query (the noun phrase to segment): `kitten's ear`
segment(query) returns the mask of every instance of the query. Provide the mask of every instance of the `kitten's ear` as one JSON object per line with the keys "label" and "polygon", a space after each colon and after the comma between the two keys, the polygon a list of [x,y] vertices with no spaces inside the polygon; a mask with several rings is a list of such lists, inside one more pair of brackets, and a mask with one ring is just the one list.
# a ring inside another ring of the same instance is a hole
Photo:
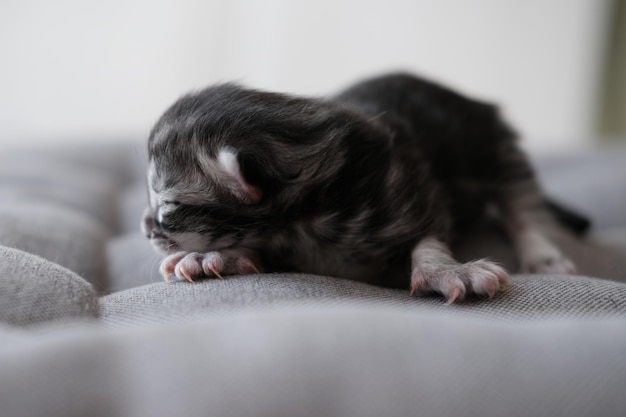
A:
{"label": "kitten's ear", "polygon": [[237,154],[237,150],[231,147],[221,148],[216,157],[216,170],[212,170],[212,175],[216,181],[227,189],[229,193],[239,201],[245,204],[257,204],[261,199],[263,194],[261,188],[249,183],[244,176]]}

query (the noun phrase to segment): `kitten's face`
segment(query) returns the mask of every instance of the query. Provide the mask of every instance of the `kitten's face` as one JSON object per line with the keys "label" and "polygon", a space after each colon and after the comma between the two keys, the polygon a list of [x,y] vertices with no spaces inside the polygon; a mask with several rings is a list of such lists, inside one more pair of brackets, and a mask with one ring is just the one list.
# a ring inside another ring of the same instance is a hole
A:
{"label": "kitten's face", "polygon": [[186,161],[177,160],[170,155],[151,155],[147,176],[148,182],[149,206],[145,209],[142,221],[142,230],[150,239],[154,247],[161,253],[172,253],[177,251],[204,252],[226,248],[242,240],[255,220],[246,212],[246,208],[258,202],[261,197],[260,189],[249,184],[243,179],[237,160],[237,150],[224,146],[213,156],[198,151],[190,153]]}

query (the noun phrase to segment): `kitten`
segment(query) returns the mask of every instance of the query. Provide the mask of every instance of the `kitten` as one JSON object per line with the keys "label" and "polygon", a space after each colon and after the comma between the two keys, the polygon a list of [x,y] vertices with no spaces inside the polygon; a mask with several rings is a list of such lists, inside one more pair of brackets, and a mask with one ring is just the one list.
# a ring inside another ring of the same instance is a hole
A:
{"label": "kitten", "polygon": [[182,97],[167,110],[150,133],[148,178],[149,204],[144,214],[143,229],[156,248],[166,256],[161,265],[161,274],[188,280],[265,271],[297,271],[391,285],[403,282],[412,292],[438,292],[451,303],[471,294],[491,296],[507,286],[507,271],[487,259],[459,264],[448,249],[451,240],[488,211],[489,206],[495,207],[511,239],[524,272],[574,273],[575,267],[548,238],[543,230],[554,223],[527,158],[517,146],[515,133],[501,120],[495,107],[465,97],[432,82],[403,74],[394,74],[365,81],[328,100],[304,98],[243,88],[233,84],[220,84]]}

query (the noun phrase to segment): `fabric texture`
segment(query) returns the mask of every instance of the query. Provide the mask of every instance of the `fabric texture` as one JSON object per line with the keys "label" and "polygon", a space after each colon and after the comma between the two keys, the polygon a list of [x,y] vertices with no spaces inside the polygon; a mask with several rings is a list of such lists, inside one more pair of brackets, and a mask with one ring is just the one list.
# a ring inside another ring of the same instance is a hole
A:
{"label": "fabric texture", "polygon": [[51,321],[96,317],[98,312],[98,306],[95,292],[90,284],[76,274],[60,266],[33,255],[14,249],[0,246],[0,314],[0,322],[13,325],[22,326]]}
{"label": "fabric texture", "polygon": [[336,307],[356,305],[376,307],[392,307],[398,311],[411,312],[417,315],[427,312],[456,313],[463,317],[473,317],[496,321],[506,320],[519,321],[546,319],[586,319],[615,316],[626,317],[626,284],[578,276],[511,276],[508,289],[488,301],[481,298],[472,298],[460,304],[448,305],[441,298],[427,295],[410,296],[407,290],[381,288],[357,282],[303,274],[260,274],[247,276],[228,277],[221,280],[209,280],[190,285],[183,281],[170,283],[160,282],[107,295],[100,299],[100,318],[109,326],[140,326],[153,323],[183,323],[191,319],[223,317],[234,313],[309,308],[321,305]]}
{"label": "fabric texture", "polygon": [[[622,392],[626,382],[626,263],[626,149],[598,150],[592,154],[533,158],[549,196],[591,217],[594,225],[588,238],[580,239],[565,232],[555,238],[578,266],[580,275],[512,275],[508,289],[491,299],[475,298],[449,306],[439,296],[410,296],[407,290],[378,287],[354,281],[303,274],[256,274],[197,282],[164,282],[157,271],[160,259],[137,229],[146,199],[143,146],[135,143],[108,145],[100,142],[65,148],[9,149],[0,151],[0,415],[15,416],[323,416],[389,416],[622,415],[626,405]],[[462,261],[488,256],[515,272],[516,260],[501,230],[493,224],[479,224],[454,250]]]}
{"label": "fabric texture", "polygon": [[0,375],[12,375],[11,382],[0,376],[0,405],[7,416],[30,417],[35,415],[82,416],[211,416],[228,417],[265,416],[280,417],[317,416],[358,417],[399,416],[556,416],[623,415],[626,404],[623,388],[626,383],[626,334],[623,320],[554,321],[516,324],[479,321],[448,314],[402,312],[385,309],[344,308],[302,309],[289,313],[260,313],[236,315],[212,320],[195,321],[175,326],[149,326],[131,331],[103,331],[95,326],[77,327],[39,334],[11,334],[13,348],[1,349],[5,360],[0,362]]}

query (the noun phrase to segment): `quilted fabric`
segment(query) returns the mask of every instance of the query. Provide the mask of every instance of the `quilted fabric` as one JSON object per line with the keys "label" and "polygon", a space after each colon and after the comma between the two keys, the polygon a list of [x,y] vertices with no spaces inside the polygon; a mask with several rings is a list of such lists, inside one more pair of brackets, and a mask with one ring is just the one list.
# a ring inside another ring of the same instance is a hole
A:
{"label": "quilted fabric", "polygon": [[[5,149],[0,154],[0,415],[20,416],[47,415],[155,416],[164,415],[371,416],[430,415],[621,415],[626,404],[618,389],[626,385],[626,221],[626,150],[598,151],[591,155],[535,159],[551,196],[592,216],[595,225],[590,238],[582,240],[565,233],[558,237],[559,243],[579,265],[580,276],[513,275],[508,289],[491,300],[475,299],[449,306],[436,296],[410,297],[407,290],[383,288],[352,281],[302,274],[259,274],[198,282],[163,282],[158,273],[159,259],[137,228],[146,199],[143,146],[135,143],[121,144],[86,143],[80,146],[49,149]],[[490,255],[513,271],[516,265],[509,245],[494,225],[479,225],[456,249],[461,260]]]}
{"label": "quilted fabric", "polygon": [[626,334],[623,320],[542,321],[517,323],[480,320],[442,312],[414,312],[362,307],[322,308],[242,314],[171,325],[151,325],[129,330],[105,330],[88,325],[23,332],[8,329],[0,334],[0,407],[4,415],[15,417],[50,416],[131,416],[308,417],[329,416],[350,417],[455,416],[623,416],[626,400],[623,392],[626,380]]}
{"label": "quilted fabric", "polygon": [[44,260],[34,255],[10,248],[0,247],[0,302],[0,317],[2,321],[12,325],[22,326],[44,322],[97,316],[98,312],[97,298],[92,286],[76,274],[62,267]]}

